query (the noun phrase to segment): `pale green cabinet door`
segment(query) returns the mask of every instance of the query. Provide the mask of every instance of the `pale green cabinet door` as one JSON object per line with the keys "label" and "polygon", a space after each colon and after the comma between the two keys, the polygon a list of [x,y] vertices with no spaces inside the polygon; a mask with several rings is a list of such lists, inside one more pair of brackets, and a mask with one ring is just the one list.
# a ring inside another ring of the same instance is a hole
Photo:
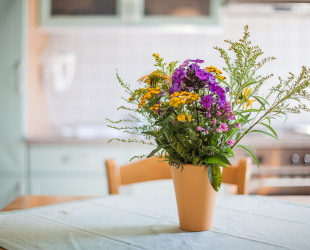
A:
{"label": "pale green cabinet door", "polygon": [[27,1],[23,0],[1,0],[0,3],[0,209],[19,195],[22,194],[23,187],[25,186],[25,149],[23,143],[23,93],[24,89],[23,85],[25,80],[23,69],[24,64],[25,18],[25,5]]}

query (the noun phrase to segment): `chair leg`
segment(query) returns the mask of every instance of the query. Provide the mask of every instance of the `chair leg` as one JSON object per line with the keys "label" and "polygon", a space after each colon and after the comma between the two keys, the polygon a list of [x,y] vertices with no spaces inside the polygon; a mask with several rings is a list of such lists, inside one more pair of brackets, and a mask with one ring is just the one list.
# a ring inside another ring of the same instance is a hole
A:
{"label": "chair leg", "polygon": [[108,180],[109,194],[119,194],[120,176],[120,172],[119,168],[116,164],[114,160],[106,160],[105,164],[106,166],[107,176]]}

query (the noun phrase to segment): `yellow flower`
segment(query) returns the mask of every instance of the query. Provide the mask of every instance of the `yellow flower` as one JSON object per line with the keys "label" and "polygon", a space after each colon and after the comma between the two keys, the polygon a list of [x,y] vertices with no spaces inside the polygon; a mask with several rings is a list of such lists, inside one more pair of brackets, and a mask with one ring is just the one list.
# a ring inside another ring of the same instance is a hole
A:
{"label": "yellow flower", "polygon": [[208,72],[212,72],[217,70],[217,68],[211,65],[210,67],[206,67],[206,68]]}
{"label": "yellow flower", "polygon": [[252,109],[252,103],[257,100],[251,100],[248,98],[251,93],[252,89],[251,89],[248,87],[246,87],[244,91],[240,95],[237,101],[237,103],[241,103],[244,97],[245,101],[245,103],[244,103],[242,108],[243,110],[247,110],[250,105]]}
{"label": "yellow flower", "polygon": [[[156,71],[155,71],[148,75],[147,75],[138,79],[138,82],[142,83],[143,82],[149,84],[152,88],[152,86],[156,86],[159,82],[161,80],[167,80],[171,82],[171,79],[169,75],[160,75],[160,73]],[[153,88],[152,90],[154,90]]]}
{"label": "yellow flower", "polygon": [[138,108],[141,108],[141,105],[139,103]]}

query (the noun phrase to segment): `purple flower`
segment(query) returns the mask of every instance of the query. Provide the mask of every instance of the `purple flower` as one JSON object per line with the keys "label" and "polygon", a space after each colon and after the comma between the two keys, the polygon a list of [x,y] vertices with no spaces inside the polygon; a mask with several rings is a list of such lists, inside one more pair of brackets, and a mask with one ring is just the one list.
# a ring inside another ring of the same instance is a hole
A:
{"label": "purple flower", "polygon": [[181,67],[185,67],[188,66],[188,65],[190,61],[189,59],[185,61],[184,61],[182,65],[181,66]]}
{"label": "purple flower", "polygon": [[165,95],[163,94],[165,93],[161,92],[157,95],[160,96]]}
{"label": "purple flower", "polygon": [[220,126],[220,128],[224,131],[228,131],[228,125],[225,123],[221,123]]}
{"label": "purple flower", "polygon": [[192,63],[194,64],[189,65],[188,69],[191,71],[195,71],[200,70],[200,66],[196,64]]}
{"label": "purple flower", "polygon": [[210,108],[214,102],[214,100],[211,95],[206,95],[208,96],[203,96],[201,100],[201,102],[205,107],[209,107]]}
{"label": "purple flower", "polygon": [[212,122],[214,126],[215,125],[217,121],[216,120],[215,118]]}
{"label": "purple flower", "polygon": [[227,144],[230,144],[228,145],[233,146],[235,142],[235,139],[231,139],[233,140],[228,140]]}
{"label": "purple flower", "polygon": [[228,117],[227,119],[230,120],[236,120],[235,115],[234,113],[231,113]]}
{"label": "purple flower", "polygon": [[174,83],[170,89],[169,88],[169,93],[170,95],[179,90],[182,86],[181,82],[180,84],[176,83],[175,84]]}
{"label": "purple flower", "polygon": [[221,133],[223,131],[219,128],[216,128],[216,132]]}
{"label": "purple flower", "polygon": [[218,89],[219,87],[217,83],[212,83],[210,86],[210,92],[215,93]]}
{"label": "purple flower", "polygon": [[210,73],[208,76],[207,84],[210,86],[212,84],[216,83],[216,79],[215,76]]}
{"label": "purple flower", "polygon": [[203,69],[204,70],[200,69],[198,70],[196,70],[195,73],[198,78],[202,81],[209,82],[210,75],[212,75],[212,74]]}
{"label": "purple flower", "polygon": [[242,123],[237,123],[235,124],[239,129],[240,131],[242,129],[241,124]]}
{"label": "purple flower", "polygon": [[182,83],[182,82],[184,78],[186,73],[185,69],[181,67],[182,68],[177,68],[172,76],[172,84],[177,83]]}
{"label": "purple flower", "polygon": [[212,83],[210,86],[210,92],[215,93],[218,95],[219,99],[218,101],[221,107],[223,106],[226,101],[226,97],[225,93],[226,94],[224,90],[216,83]]}
{"label": "purple flower", "polygon": [[231,106],[229,102],[225,102],[225,103],[223,107],[226,113],[227,112],[228,113],[232,111]]}
{"label": "purple flower", "polygon": [[192,62],[199,63],[203,63],[205,61],[198,59],[194,60],[189,60]]}
{"label": "purple flower", "polygon": [[206,116],[207,118],[211,118],[211,114],[209,112]]}
{"label": "purple flower", "polygon": [[203,130],[199,125],[197,128],[197,131],[202,131]]}
{"label": "purple flower", "polygon": [[177,91],[182,87],[182,83],[184,79],[186,73],[185,69],[181,67],[182,68],[177,68],[172,76],[172,86],[169,90],[169,93],[170,95]]}
{"label": "purple flower", "polygon": [[220,116],[222,113],[219,111],[217,111],[217,115]]}
{"label": "purple flower", "polygon": [[228,87],[225,88],[226,93],[229,92],[230,92],[230,88]]}

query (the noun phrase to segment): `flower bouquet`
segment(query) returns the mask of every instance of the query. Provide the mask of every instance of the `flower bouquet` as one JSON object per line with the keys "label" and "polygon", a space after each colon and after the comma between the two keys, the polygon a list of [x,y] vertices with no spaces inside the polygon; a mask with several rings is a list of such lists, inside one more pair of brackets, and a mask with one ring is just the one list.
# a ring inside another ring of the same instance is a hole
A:
{"label": "flower bouquet", "polygon": [[[199,59],[183,61],[179,66],[177,60],[166,64],[158,54],[153,54],[158,69],[138,80],[144,86],[134,91],[130,90],[130,85],[123,82],[117,73],[118,80],[130,96],[126,101],[137,106],[131,108],[123,106],[119,108],[134,112],[139,116],[130,115],[132,119],[116,121],[112,123],[129,122],[139,122],[139,126],[124,127],[108,126],[128,133],[141,135],[150,140],[121,140],[117,138],[110,139],[128,142],[138,142],[157,146],[147,157],[157,156],[169,162],[169,165],[182,171],[187,164],[198,166],[207,173],[210,183],[214,191],[218,191],[221,184],[221,171],[220,167],[227,168],[230,164],[229,158],[234,157],[234,148],[239,147],[245,150],[253,159],[255,163],[259,166],[251,146],[238,143],[244,136],[251,133],[262,133],[278,140],[276,131],[271,126],[272,119],[291,113],[298,113],[302,110],[310,111],[301,99],[310,100],[310,96],[306,89],[310,86],[310,70],[303,66],[301,74],[296,78],[292,72],[286,80],[279,78],[279,84],[270,87],[268,93],[259,93],[260,89],[273,74],[262,77],[256,73],[263,65],[276,58],[269,57],[257,62],[257,60],[264,52],[257,46],[252,46],[249,40],[248,26],[245,26],[243,38],[237,42],[224,41],[230,45],[228,50],[234,52],[235,56],[233,61],[224,49],[215,47],[220,53],[225,62],[226,66],[221,70],[213,66],[202,66],[204,61]],[[262,130],[254,128],[258,125],[262,125],[266,129]],[[142,158],[146,156],[142,155],[132,158]],[[295,101],[296,105],[291,106],[291,101]]]}

